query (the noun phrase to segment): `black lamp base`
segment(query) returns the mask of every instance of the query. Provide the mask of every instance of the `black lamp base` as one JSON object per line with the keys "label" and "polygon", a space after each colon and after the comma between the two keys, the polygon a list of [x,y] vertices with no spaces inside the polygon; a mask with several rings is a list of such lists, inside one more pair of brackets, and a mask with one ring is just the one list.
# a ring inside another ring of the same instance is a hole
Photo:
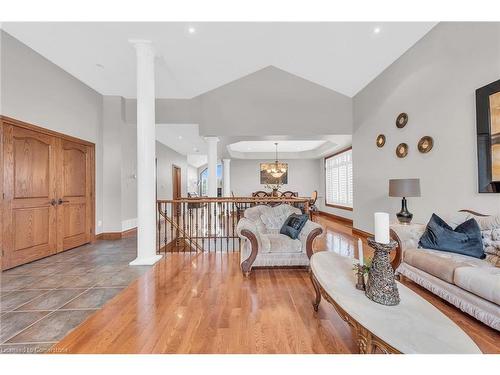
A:
{"label": "black lamp base", "polygon": [[407,202],[405,197],[403,197],[402,202],[402,207],[400,212],[396,214],[398,221],[402,224],[410,224],[413,216],[413,214],[408,211],[407,206]]}

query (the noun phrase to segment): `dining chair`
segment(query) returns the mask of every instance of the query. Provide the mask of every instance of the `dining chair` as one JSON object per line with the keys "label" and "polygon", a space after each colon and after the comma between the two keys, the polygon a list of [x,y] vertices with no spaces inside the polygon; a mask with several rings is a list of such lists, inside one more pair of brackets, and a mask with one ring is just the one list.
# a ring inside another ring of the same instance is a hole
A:
{"label": "dining chair", "polygon": [[318,197],[318,193],[317,190],[314,190],[311,195],[311,199],[309,200],[309,204],[310,206],[314,206],[316,202]]}
{"label": "dining chair", "polygon": [[258,197],[262,198],[269,197],[269,193],[268,193],[264,191],[257,191],[252,193],[252,197]]}
{"label": "dining chair", "polygon": [[309,201],[309,210],[311,221],[313,212],[319,211],[315,205],[316,202],[318,197],[318,193],[317,190],[314,190],[311,195],[311,197]]}
{"label": "dining chair", "polygon": [[[252,193],[252,197],[265,198],[270,197],[270,194],[264,191],[257,191]],[[267,202],[262,202],[256,201],[252,203],[251,206],[260,205],[264,204],[265,205],[269,203]]]}
{"label": "dining chair", "polygon": [[289,198],[298,197],[298,192],[286,191],[281,194],[281,197],[285,198]]}
{"label": "dining chair", "polygon": [[237,216],[238,218],[243,215],[243,213],[245,210],[244,204],[238,203],[237,202],[236,197],[233,191],[231,191],[231,195],[234,201],[234,206],[236,209]]}

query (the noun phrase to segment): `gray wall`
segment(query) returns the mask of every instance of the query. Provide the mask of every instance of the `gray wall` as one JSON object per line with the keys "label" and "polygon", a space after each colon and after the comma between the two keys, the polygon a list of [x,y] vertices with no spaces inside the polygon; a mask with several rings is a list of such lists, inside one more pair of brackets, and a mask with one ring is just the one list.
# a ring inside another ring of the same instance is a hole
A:
{"label": "gray wall", "polygon": [[[104,155],[103,159],[104,165],[103,187],[104,205],[104,232],[119,232],[135,227],[137,223],[137,129],[135,124],[127,124],[125,118],[125,99],[115,96],[103,96],[103,133]],[[156,148],[158,179],[158,199],[172,199],[172,164],[178,165],[181,169],[182,175],[182,195],[186,197],[187,189],[187,178],[188,170],[187,157],[176,152],[159,142],[156,142]]]}
{"label": "gray wall", "polygon": [[[500,78],[500,23],[441,23],[354,97],[353,169],[354,173],[354,227],[371,232],[373,228],[373,211],[398,212],[400,207],[400,199],[388,197],[388,179],[418,177],[421,181],[422,197],[409,199],[409,208],[414,214],[414,221],[425,223],[433,212],[450,213],[461,208],[467,208],[486,213],[500,213],[500,194],[477,194],[477,175],[475,97],[476,89]],[[429,154],[420,154],[416,147],[418,141],[424,134],[434,137],[434,148]],[[401,142],[409,143],[409,155],[403,159],[395,157],[395,146]],[[396,129],[395,118],[401,112],[407,112],[410,120],[404,129]],[[380,149],[375,146],[375,138],[380,132],[387,136],[386,146]]]}
{"label": "gray wall", "polygon": [[[289,159],[281,161],[288,163],[289,172],[288,173],[288,184],[284,185],[281,190],[285,191],[288,190],[298,192],[300,196],[310,196],[313,190],[318,190],[320,183],[320,178],[317,159]],[[266,190],[264,185],[260,185],[260,163],[268,163],[270,160],[254,160],[232,159],[230,165],[231,185],[231,189],[236,196],[251,196],[251,193],[258,190]]]}
{"label": "gray wall", "polygon": [[123,124],[120,135],[121,143],[121,207],[122,231],[136,226],[137,218],[137,128],[135,125]]}
{"label": "gray wall", "polygon": [[[201,135],[236,136],[335,134],[352,134],[352,99],[336,92],[274,67],[270,66],[191,99],[156,99],[156,123],[199,123]],[[126,123],[136,123],[136,99],[126,99]]]}
{"label": "gray wall", "polygon": [[103,142],[103,232],[122,232],[122,213],[121,209],[122,205],[121,192],[121,174],[122,152],[120,139],[121,133],[121,129],[124,125],[121,114],[121,98],[116,96],[103,96]]}
{"label": "gray wall", "polygon": [[221,136],[232,135],[244,136],[322,134],[350,134],[352,130],[352,99],[336,92],[274,67],[270,66],[197,97],[200,101],[200,132],[206,135],[217,135]]}
{"label": "gray wall", "polygon": [[[1,39],[1,113],[7,116],[92,142],[96,144],[96,223],[102,222],[102,138],[101,129],[102,107],[102,96],[69,74],[5,32],[0,31]],[[100,232],[102,228],[96,227],[96,233]]]}
{"label": "gray wall", "polygon": [[157,170],[157,195],[158,199],[172,199],[172,166],[174,165],[181,168],[181,189],[183,198],[187,196],[187,188],[188,168],[187,157],[178,153],[161,143],[157,141],[156,144]]}
{"label": "gray wall", "polygon": [[[199,122],[199,102],[195,99],[156,99],[155,104],[155,119],[157,124],[165,123],[182,124],[191,124]],[[136,99],[125,99],[125,119],[128,124],[136,124],[137,120],[137,103]]]}
{"label": "gray wall", "polygon": [[190,165],[188,165],[187,176],[187,192],[193,192],[198,194],[199,193],[198,184],[199,177],[198,173],[198,169]]}

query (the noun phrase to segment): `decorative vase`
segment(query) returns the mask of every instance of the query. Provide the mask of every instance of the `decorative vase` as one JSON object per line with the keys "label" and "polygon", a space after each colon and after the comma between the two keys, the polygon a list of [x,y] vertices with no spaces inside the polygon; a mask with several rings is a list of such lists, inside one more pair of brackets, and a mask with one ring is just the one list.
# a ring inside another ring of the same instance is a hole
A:
{"label": "decorative vase", "polygon": [[407,201],[405,197],[403,197],[402,200],[402,206],[401,211],[396,214],[398,221],[402,224],[410,224],[413,216],[413,214],[408,211],[407,206]]}
{"label": "decorative vase", "polygon": [[399,294],[395,280],[394,273],[389,258],[389,253],[397,246],[397,242],[392,240],[387,244],[378,243],[372,238],[367,238],[368,243],[375,251],[369,271],[365,294],[368,298],[376,302],[384,305],[391,306],[399,304],[400,300]]}

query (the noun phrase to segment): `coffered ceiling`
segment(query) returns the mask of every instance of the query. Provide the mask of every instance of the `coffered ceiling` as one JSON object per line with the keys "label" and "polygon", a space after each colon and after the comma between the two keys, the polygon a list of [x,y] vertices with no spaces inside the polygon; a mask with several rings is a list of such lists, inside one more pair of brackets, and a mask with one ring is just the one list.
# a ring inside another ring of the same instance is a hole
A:
{"label": "coffered ceiling", "polygon": [[[218,137],[218,158],[253,159],[275,159],[276,142],[278,143],[279,159],[317,159],[352,145],[352,135],[313,135],[303,136],[261,136],[257,137],[245,136]],[[206,164],[208,147],[204,137],[199,135],[199,126],[195,124],[156,124],[156,139],[160,142],[177,152],[188,157],[188,163],[196,168]]]}

